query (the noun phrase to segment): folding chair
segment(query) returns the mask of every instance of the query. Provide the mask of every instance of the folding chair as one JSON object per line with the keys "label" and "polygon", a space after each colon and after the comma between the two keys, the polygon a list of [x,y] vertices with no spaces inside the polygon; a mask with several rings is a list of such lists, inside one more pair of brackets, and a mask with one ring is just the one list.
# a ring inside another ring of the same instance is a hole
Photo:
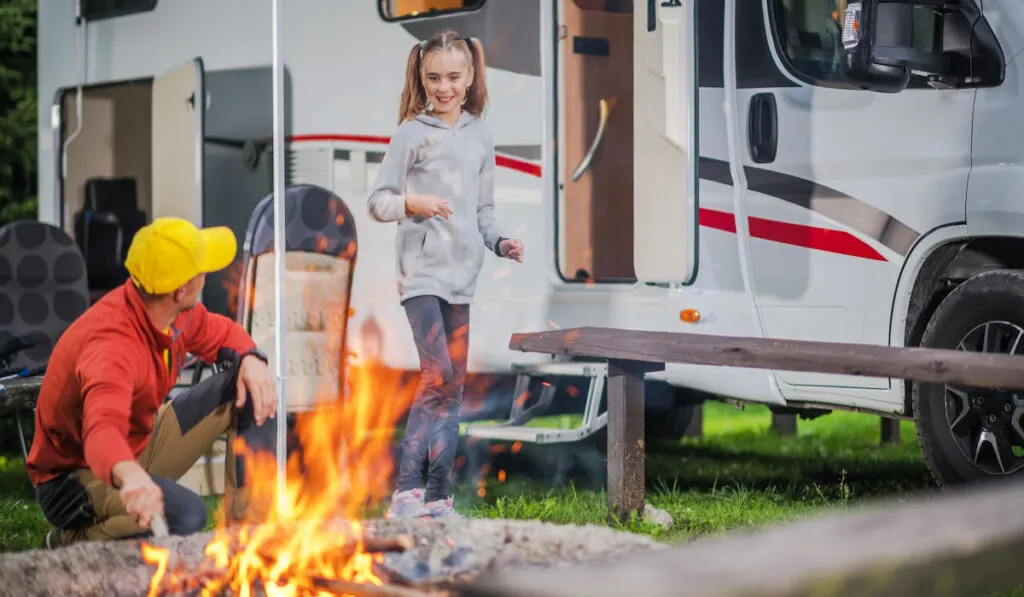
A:
{"label": "folding chair", "polygon": [[[286,235],[285,278],[283,286],[286,306],[285,349],[287,356],[287,411],[292,412],[310,410],[321,400],[341,398],[345,388],[344,363],[350,295],[357,252],[357,241],[354,218],[344,202],[336,195],[321,187],[304,184],[290,187],[285,192]],[[238,320],[270,359],[271,371],[275,371],[275,276],[273,195],[268,195],[256,207],[249,224],[243,247],[244,268],[238,294]]]}
{"label": "folding chair", "polygon": [[[286,307],[285,346],[287,365],[286,411],[291,414],[312,410],[319,403],[344,397],[346,384],[344,368],[350,295],[357,252],[357,241],[354,218],[345,203],[336,195],[321,187],[303,184],[289,187],[285,190],[286,244],[284,292]],[[260,349],[268,356],[271,373],[276,372],[275,335],[275,304],[274,207],[272,194],[262,199],[254,209],[244,238],[242,255],[243,269],[239,282],[236,319],[251,335]],[[214,366],[198,362],[193,372],[193,384],[201,380],[205,368]]]}
{"label": "folding chair", "polygon": [[[58,338],[89,306],[89,295],[84,257],[75,242],[61,229],[39,221],[16,221],[0,227],[0,369],[9,376],[41,375]],[[22,426],[20,409],[15,409],[13,414],[18,430],[23,456],[28,457],[27,438]]]}

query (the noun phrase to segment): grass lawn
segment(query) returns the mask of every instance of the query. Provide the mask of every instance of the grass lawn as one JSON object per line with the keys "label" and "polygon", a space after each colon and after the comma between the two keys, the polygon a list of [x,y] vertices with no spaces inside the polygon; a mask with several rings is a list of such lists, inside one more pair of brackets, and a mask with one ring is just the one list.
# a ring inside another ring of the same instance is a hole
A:
{"label": "grass lawn", "polygon": [[[772,433],[770,412],[764,407],[737,408],[724,403],[705,404],[704,424],[705,438],[649,447],[647,460],[648,502],[672,515],[674,526],[667,531],[644,522],[626,524],[626,530],[645,533],[675,544],[734,530],[757,528],[852,506],[863,500],[902,499],[911,494],[935,489],[919,451],[912,423],[902,423],[900,445],[880,446],[878,417],[838,412],[813,420],[799,420],[797,437],[781,438]],[[558,448],[524,447],[513,456],[506,447],[490,447],[489,452],[505,452],[485,470],[484,482],[465,481],[457,487],[457,507],[470,516],[541,520],[563,523],[605,523],[606,497],[599,489],[604,463],[595,447],[578,446],[559,452]],[[22,461],[0,456],[0,552],[35,548],[47,528],[35,504]],[[560,456],[576,464],[568,478],[557,481],[546,474]],[[1024,597],[1023,588],[1007,595]]]}
{"label": "grass lawn", "polygon": [[[712,534],[779,523],[832,508],[846,508],[864,499],[900,499],[917,492],[935,490],[920,453],[912,423],[902,423],[900,445],[880,446],[879,417],[839,412],[812,420],[799,420],[797,437],[778,437],[771,429],[771,413],[766,407],[748,406],[742,411],[731,405],[715,402],[704,405],[704,438],[648,447],[647,465],[648,503],[671,514],[675,525],[668,532],[643,522],[626,527],[631,531],[649,533],[664,541],[677,543]],[[486,498],[475,498],[470,487],[464,488],[460,497],[470,501],[465,512],[480,517],[530,518],[571,523],[604,523],[606,508],[606,494],[596,489],[581,489],[571,484],[555,488],[532,479],[517,480],[510,472],[503,483],[492,471],[485,488]],[[522,448],[521,457],[543,458],[546,450]]]}

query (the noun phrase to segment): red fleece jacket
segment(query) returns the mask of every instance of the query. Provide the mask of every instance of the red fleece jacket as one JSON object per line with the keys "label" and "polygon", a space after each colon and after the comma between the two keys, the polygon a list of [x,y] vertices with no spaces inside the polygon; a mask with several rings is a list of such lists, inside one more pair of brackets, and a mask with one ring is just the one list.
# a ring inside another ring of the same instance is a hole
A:
{"label": "red fleece jacket", "polygon": [[[172,325],[171,335],[165,334],[152,323],[133,284],[129,281],[94,304],[68,328],[57,342],[51,356],[37,402],[34,439],[27,463],[28,476],[36,486],[64,472],[88,467],[103,482],[112,485],[111,468],[120,461],[137,459],[149,441],[157,410],[176,382],[186,351],[206,362],[214,362],[222,348],[241,354],[253,348],[254,342],[241,326],[227,317],[207,311],[201,304],[177,317]],[[166,364],[163,352],[170,349],[170,367]]]}

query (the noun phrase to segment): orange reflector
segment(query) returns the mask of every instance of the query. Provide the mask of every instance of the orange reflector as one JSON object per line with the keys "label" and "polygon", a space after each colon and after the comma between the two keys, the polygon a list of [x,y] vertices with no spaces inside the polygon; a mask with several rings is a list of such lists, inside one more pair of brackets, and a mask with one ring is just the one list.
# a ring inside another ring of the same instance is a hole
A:
{"label": "orange reflector", "polygon": [[699,311],[695,309],[686,309],[680,312],[680,320],[686,323],[695,323],[699,321],[701,316]]}

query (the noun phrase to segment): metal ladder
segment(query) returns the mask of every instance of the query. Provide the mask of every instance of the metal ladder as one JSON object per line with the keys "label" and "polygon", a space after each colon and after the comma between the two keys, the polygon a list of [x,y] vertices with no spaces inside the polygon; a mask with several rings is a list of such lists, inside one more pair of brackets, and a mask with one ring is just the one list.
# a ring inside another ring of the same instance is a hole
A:
{"label": "metal ladder", "polygon": [[[467,425],[465,431],[466,437],[504,441],[516,441],[542,444],[575,442],[583,439],[602,429],[607,423],[607,411],[598,413],[608,374],[607,363],[570,361],[564,362],[517,364],[512,367],[517,376],[509,420],[499,424],[478,423]],[[525,406],[531,380],[535,378],[548,378],[552,377],[583,377],[590,378],[582,421],[579,427],[570,429],[526,426],[530,420],[547,412],[554,399],[558,384],[545,383],[536,404],[529,407]]]}

